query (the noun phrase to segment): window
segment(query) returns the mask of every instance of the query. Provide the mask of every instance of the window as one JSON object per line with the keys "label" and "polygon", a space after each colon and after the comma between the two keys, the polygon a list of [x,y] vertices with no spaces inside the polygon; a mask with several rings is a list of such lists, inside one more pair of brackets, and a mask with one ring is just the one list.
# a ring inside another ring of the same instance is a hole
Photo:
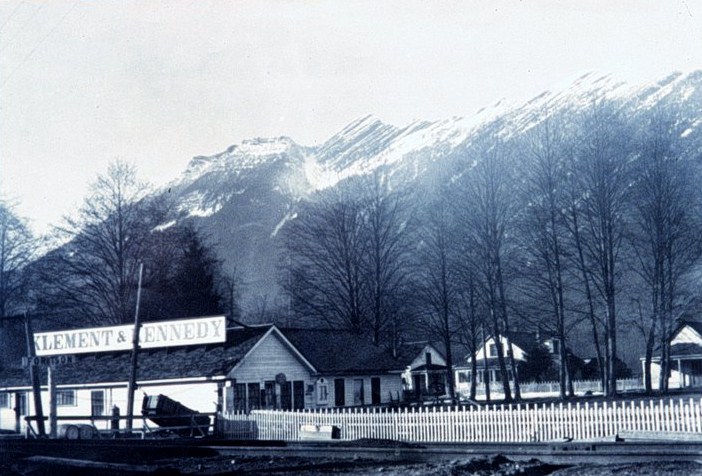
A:
{"label": "window", "polygon": [[259,383],[248,383],[248,410],[261,409],[261,391]]}
{"label": "window", "polygon": [[15,393],[15,408],[18,414],[24,416],[22,415],[27,415],[27,394],[22,392],[23,393],[17,392],[19,393]]}
{"label": "window", "polygon": [[560,340],[558,339],[552,339],[551,348],[552,346],[552,353],[555,354],[559,354],[560,352]]}
{"label": "window", "polygon": [[318,402],[322,403],[326,403],[328,401],[329,397],[329,391],[328,386],[325,380],[321,378],[317,385],[318,392],[317,394],[318,398]]}
{"label": "window", "polygon": [[104,391],[100,390],[92,390],[91,393],[91,416],[100,416],[104,415],[105,405],[105,400]]}
{"label": "window", "polygon": [[470,383],[470,372],[458,372],[458,382],[461,383]]}
{"label": "window", "polygon": [[55,394],[56,402],[56,406],[76,406],[76,395],[75,390],[57,390]]}
{"label": "window", "polygon": [[425,362],[427,366],[433,365],[432,364],[432,355],[430,352],[426,352],[425,355]]}
{"label": "window", "polygon": [[489,344],[488,351],[488,356],[491,357],[497,357],[497,351],[496,344],[492,343],[493,344]]}
{"label": "window", "polygon": [[0,393],[0,408],[9,408],[10,406],[10,394],[8,393]]}
{"label": "window", "polygon": [[225,409],[228,413],[233,411],[238,412],[246,411],[246,384],[242,383],[237,383],[230,386],[225,387]]}

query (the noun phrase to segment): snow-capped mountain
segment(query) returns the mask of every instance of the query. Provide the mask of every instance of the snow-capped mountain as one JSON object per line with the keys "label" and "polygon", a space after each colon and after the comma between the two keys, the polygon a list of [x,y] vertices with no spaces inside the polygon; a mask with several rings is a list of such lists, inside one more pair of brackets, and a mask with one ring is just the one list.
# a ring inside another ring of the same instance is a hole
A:
{"label": "snow-capped mountain", "polygon": [[249,139],[213,156],[193,158],[182,176],[167,187],[183,213],[197,220],[210,236],[228,269],[236,267],[244,282],[244,305],[271,305],[279,293],[277,284],[278,264],[282,257],[278,246],[279,232],[288,220],[294,219],[298,203],[316,192],[334,188],[342,181],[382,169],[386,175],[402,182],[422,181],[424,177],[449,166],[461,168],[461,152],[482,135],[498,133],[516,137],[548,118],[562,118],[602,102],[611,102],[624,109],[630,121],[641,121],[655,105],[688,104],[684,136],[699,146],[702,123],[702,70],[686,74],[676,73],[651,83],[631,85],[606,75],[587,74],[564,86],[547,91],[523,104],[514,105],[502,100],[471,115],[434,121],[416,121],[401,127],[389,124],[371,115],[355,120],[317,147],[306,147],[287,137]]}

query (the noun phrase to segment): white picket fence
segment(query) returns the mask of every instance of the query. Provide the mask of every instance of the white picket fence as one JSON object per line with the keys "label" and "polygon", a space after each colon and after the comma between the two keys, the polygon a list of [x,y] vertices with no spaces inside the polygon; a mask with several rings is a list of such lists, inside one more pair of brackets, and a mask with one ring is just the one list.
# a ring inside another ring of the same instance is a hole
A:
{"label": "white picket fence", "polygon": [[396,410],[376,409],[336,409],[291,411],[255,410],[248,414],[224,414],[218,420],[218,428],[222,437],[238,439],[287,440],[301,440],[300,429],[302,425],[332,425],[340,428],[343,441],[370,438],[422,442],[518,442],[558,440],[566,438],[577,440],[593,440],[615,435],[622,431],[641,431],[702,432],[702,400],[679,399],[674,400],[553,404],[547,405],[524,404],[458,408],[417,408]]}
{"label": "white picket fence", "polygon": [[[521,395],[525,398],[551,397],[558,396],[560,389],[560,384],[556,381],[549,382],[520,382],[520,389]],[[576,395],[595,394],[603,394],[603,389],[601,380],[579,380],[573,382],[574,392]],[[629,379],[617,379],[617,391],[622,392],[644,389],[644,384],[642,380],[638,378],[633,378]],[[504,398],[502,384],[498,382],[491,382],[490,387],[490,392],[491,400],[498,401]],[[485,389],[485,383],[480,383],[476,385],[476,394],[475,399],[481,401],[486,400]],[[459,383],[456,390],[462,395],[466,397],[470,395],[470,383]],[[514,391],[514,387],[511,383],[511,390]]]}

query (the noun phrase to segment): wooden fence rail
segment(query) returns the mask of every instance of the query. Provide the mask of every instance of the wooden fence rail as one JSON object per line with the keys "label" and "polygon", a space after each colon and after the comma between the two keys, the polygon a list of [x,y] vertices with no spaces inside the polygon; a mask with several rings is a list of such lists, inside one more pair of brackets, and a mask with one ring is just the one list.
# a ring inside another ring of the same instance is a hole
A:
{"label": "wooden fence rail", "polygon": [[232,413],[223,415],[218,420],[218,430],[223,437],[236,439],[299,440],[301,425],[336,426],[341,429],[341,439],[348,440],[371,438],[421,442],[518,442],[558,440],[570,438],[576,440],[598,439],[614,435],[622,431],[643,431],[702,432],[702,400],[689,399],[647,401],[576,403],[541,405],[531,404],[495,405],[485,407],[386,409],[328,409],[293,411],[255,410],[248,414]]}

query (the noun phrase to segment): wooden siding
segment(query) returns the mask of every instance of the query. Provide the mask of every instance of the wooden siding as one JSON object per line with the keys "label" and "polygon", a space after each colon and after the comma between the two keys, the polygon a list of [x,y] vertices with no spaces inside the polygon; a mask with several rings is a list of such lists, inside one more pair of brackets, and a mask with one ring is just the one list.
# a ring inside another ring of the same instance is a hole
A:
{"label": "wooden siding", "polygon": [[329,390],[330,396],[328,404],[320,406],[329,407],[334,407],[335,395],[334,380],[338,378],[343,378],[345,382],[345,406],[350,407],[356,405],[354,398],[354,380],[363,380],[364,400],[364,405],[367,406],[371,405],[372,399],[372,392],[371,379],[375,377],[380,378],[380,390],[381,404],[385,404],[402,397],[403,387],[400,374],[384,374],[382,375],[356,376],[324,376],[325,380],[329,383]]}
{"label": "wooden siding", "polygon": [[432,364],[439,365],[446,365],[445,358],[439,353],[437,349],[430,345],[426,345],[422,350],[415,358],[409,366],[413,368],[426,364],[426,360],[425,356],[426,352],[431,354]]}
{"label": "wooden siding", "polygon": [[[484,356],[487,355],[488,359],[492,358],[496,358],[496,356],[491,356],[489,352],[489,348],[490,344],[494,344],[495,342],[494,338],[491,337],[487,340],[486,340],[484,345],[480,347],[476,353],[476,361],[480,362],[484,360]],[[512,342],[512,346],[515,360],[520,361],[525,360],[525,351],[516,344]],[[508,353],[507,349],[508,341],[505,337],[500,337],[503,348],[504,357],[507,358]],[[471,356],[469,355],[466,361],[470,362]]]}
{"label": "wooden siding", "polygon": [[678,332],[671,341],[671,345],[687,343],[702,345],[702,337],[690,326],[686,325],[681,329]]}
{"label": "wooden siding", "polygon": [[[202,412],[215,412],[217,399],[217,382],[198,382],[196,383],[181,383],[154,385],[139,385],[135,393],[134,410],[135,417],[140,418],[143,394],[151,395],[164,394],[190,408]],[[104,416],[110,416],[113,406],[117,406],[120,410],[120,416],[127,416],[127,387],[125,383],[123,386],[113,387],[80,388],[59,386],[57,390],[75,390],[75,405],[57,407],[57,415],[61,417],[82,416],[91,416],[91,391],[104,391]],[[0,429],[9,430],[15,430],[15,414],[14,409],[15,395],[12,391],[9,408],[0,408]],[[42,406],[44,414],[48,417],[49,407],[49,401],[48,390],[43,389],[42,394]],[[34,402],[31,392],[26,389],[28,414],[35,414]],[[109,420],[95,420],[95,426],[99,429],[109,429]],[[25,427],[23,420],[21,427],[23,432]],[[141,426],[140,421],[134,426]]]}
{"label": "wooden siding", "polygon": [[311,383],[312,377],[310,370],[292,350],[274,333],[268,333],[239,365],[229,372],[228,377],[235,379],[239,382],[262,382],[268,380],[275,380],[276,374],[283,373],[288,381],[301,380]]}

